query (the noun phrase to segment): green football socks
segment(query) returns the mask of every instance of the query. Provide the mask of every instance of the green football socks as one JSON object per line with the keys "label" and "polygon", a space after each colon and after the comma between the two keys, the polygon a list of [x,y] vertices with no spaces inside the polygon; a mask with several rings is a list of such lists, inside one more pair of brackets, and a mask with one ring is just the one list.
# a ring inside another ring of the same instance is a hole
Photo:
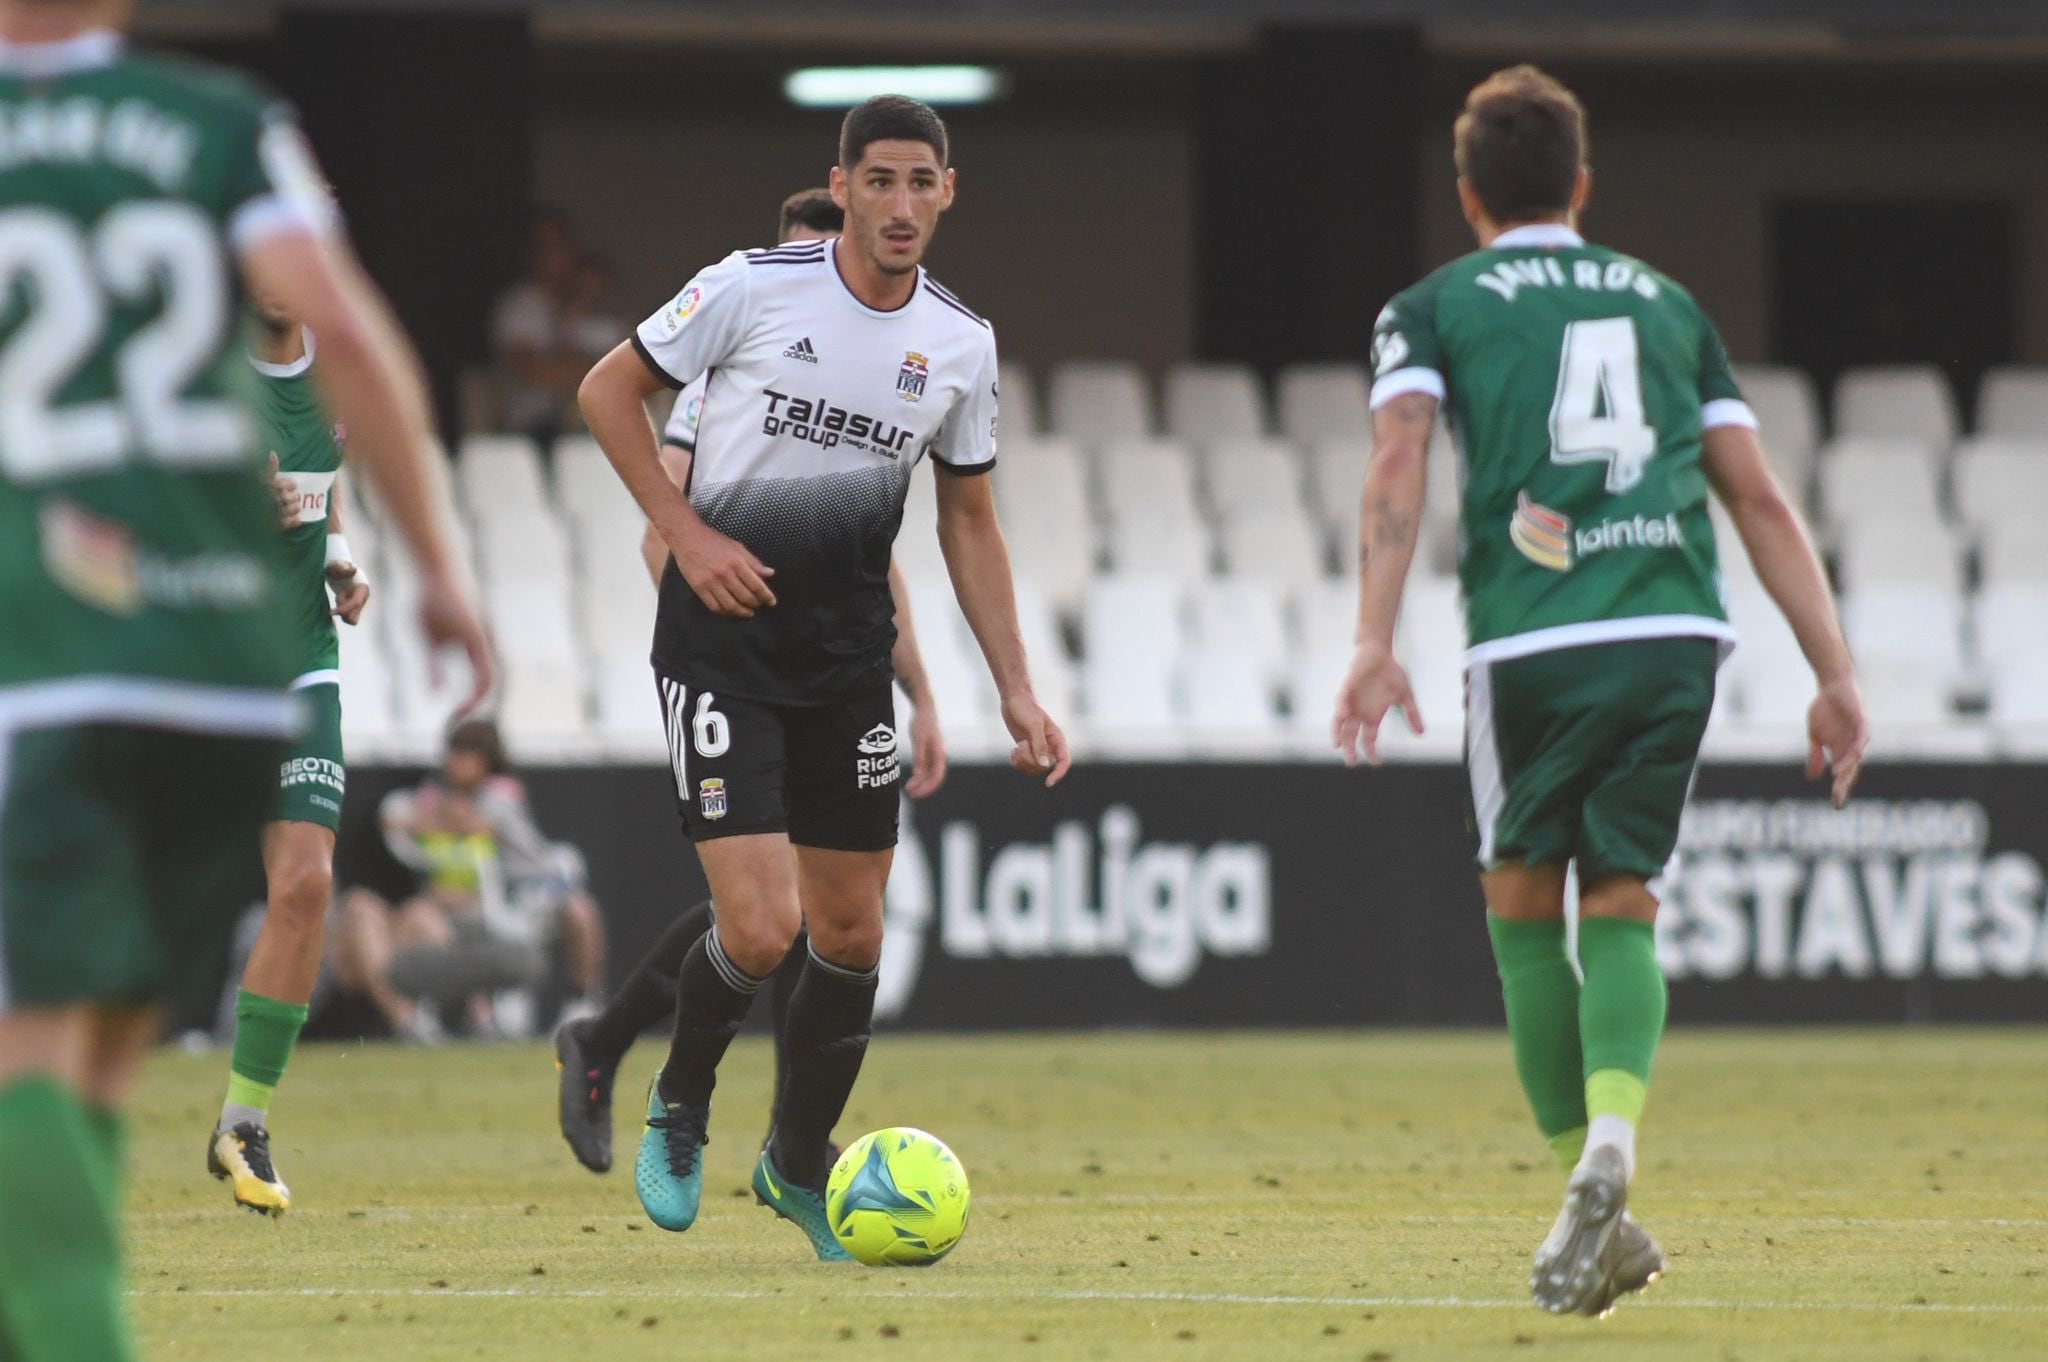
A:
{"label": "green football socks", "polygon": [[118,1172],[109,1161],[118,1149],[118,1126],[108,1116],[92,1113],[79,1098],[48,1075],[34,1075],[16,1080],[0,1092],[0,1257],[0,1322],[12,1355],[26,1362],[125,1362],[135,1356],[121,1295],[118,1225]]}
{"label": "green football socks", "polygon": [[244,1122],[265,1125],[268,1109],[308,1015],[308,1006],[282,1002],[244,990],[239,993],[236,1009],[237,1026],[232,1055],[230,1080],[219,1128],[225,1130]]}
{"label": "green football socks", "polygon": [[1580,1025],[1585,1057],[1585,1108],[1589,1117],[1589,1145],[1618,1147],[1628,1170],[1633,1175],[1635,1132],[1645,1106],[1653,1059],[1663,1031],[1667,1009],[1666,982],[1656,957],[1654,927],[1648,922],[1594,916],[1580,922],[1579,953],[1584,979],[1580,1002]]}
{"label": "green football socks", "polygon": [[1518,921],[1487,914],[1487,923],[1499,972],[1516,1069],[1540,1130],[1556,1151],[1560,1142],[1582,1141],[1587,1123],[1580,1035],[1580,984],[1565,953],[1564,921]]}

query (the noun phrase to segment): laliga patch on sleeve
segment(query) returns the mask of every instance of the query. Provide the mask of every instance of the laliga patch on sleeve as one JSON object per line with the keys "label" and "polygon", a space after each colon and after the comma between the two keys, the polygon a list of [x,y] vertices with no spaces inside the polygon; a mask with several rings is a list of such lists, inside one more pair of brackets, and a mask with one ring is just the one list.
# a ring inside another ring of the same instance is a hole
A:
{"label": "laliga patch on sleeve", "polygon": [[697,309],[703,299],[703,290],[693,283],[680,293],[663,315],[663,327],[666,335],[672,337],[680,331],[682,325]]}

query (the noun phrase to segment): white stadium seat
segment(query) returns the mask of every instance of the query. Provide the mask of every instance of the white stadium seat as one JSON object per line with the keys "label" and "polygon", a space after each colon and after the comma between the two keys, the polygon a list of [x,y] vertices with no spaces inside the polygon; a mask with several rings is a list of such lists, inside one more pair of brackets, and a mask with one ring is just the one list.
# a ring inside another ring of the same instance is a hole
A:
{"label": "white stadium seat", "polygon": [[1222,555],[1228,570],[1242,576],[1260,576],[1288,584],[1303,582],[1325,575],[1326,565],[1320,533],[1299,504],[1291,505],[1256,506],[1223,515],[1220,522]]}
{"label": "white stadium seat", "polygon": [[1221,442],[1210,446],[1203,461],[1209,504],[1221,514],[1258,506],[1302,506],[1300,460],[1293,446],[1276,441],[1255,439]]}
{"label": "white stadium seat", "polygon": [[1121,573],[1141,572],[1165,574],[1187,583],[1208,576],[1212,567],[1212,550],[1206,526],[1191,509],[1163,507],[1156,513],[1136,511],[1111,519],[1105,536],[1111,569]]}
{"label": "white stadium seat", "polygon": [[1196,504],[1193,454],[1186,445],[1171,440],[1141,440],[1111,443],[1102,447],[1097,465],[1104,512],[1114,517],[1171,503],[1173,508],[1185,507],[1192,511]]}
{"label": "white stadium seat", "polygon": [[1163,440],[1106,448],[1100,462],[1107,552],[1112,566],[1120,572],[1158,572],[1189,579],[1207,574],[1211,556],[1208,531],[1195,503],[1191,459],[1184,447]]}
{"label": "white stadium seat", "polygon": [[1723,686],[1732,690],[1739,703],[1739,714],[1745,726],[1801,726],[1815,691],[1811,672],[1792,631],[1761,585],[1753,578],[1728,583],[1726,606],[1740,640],[1720,675]]}
{"label": "white stadium seat", "polygon": [[1196,650],[1183,660],[1179,681],[1183,717],[1194,749],[1198,754],[1218,756],[1247,756],[1270,752],[1280,727],[1274,679],[1263,671],[1243,650],[1229,648]]}
{"label": "white stadium seat", "polygon": [[1838,380],[1835,393],[1834,426],[1835,436],[1914,441],[1945,452],[1960,436],[1960,422],[1955,394],[1946,377],[1934,366],[1904,365],[1850,369]]}
{"label": "white stadium seat", "polygon": [[1220,576],[1202,583],[1190,593],[1188,634],[1193,648],[1204,653],[1237,652],[1271,685],[1285,680],[1289,656],[1282,588],[1273,581],[1262,577]]}
{"label": "white stadium seat", "polygon": [[[1975,653],[1988,672],[1996,672],[2029,659],[2048,658],[2048,581],[2028,583],[1988,583],[1975,599],[1972,612]],[[2048,689],[2048,671],[2039,678],[2044,689]]]}
{"label": "white stadium seat", "polygon": [[1822,451],[1818,465],[1822,507],[1831,526],[1843,531],[1858,519],[1876,515],[1917,514],[1932,520],[1939,518],[1939,494],[1936,461],[1928,445],[1900,439],[1846,438],[1835,441]]}
{"label": "white stadium seat", "polygon": [[914,471],[907,491],[900,528],[892,547],[893,560],[904,572],[916,577],[945,579],[946,569],[937,534],[936,482],[938,478],[954,476],[934,469]]}
{"label": "white stadium seat", "polygon": [[1355,578],[1327,578],[1316,582],[1297,584],[1291,595],[1290,613],[1294,651],[1297,656],[1316,655],[1340,651],[1349,653],[1355,640],[1358,609],[1358,587]]}
{"label": "white stadium seat", "polygon": [[387,745],[399,730],[390,674],[377,631],[366,622],[358,626],[338,625],[340,684],[345,749],[359,760],[388,754]]}
{"label": "white stadium seat", "polygon": [[1963,611],[1957,594],[1943,586],[1892,583],[1845,592],[1840,605],[1844,631],[1861,671],[1883,667],[1894,676],[1910,675],[1935,677],[1943,688],[1952,690],[1962,675]]}
{"label": "white stadium seat", "polygon": [[2029,441],[1994,437],[1968,440],[1957,448],[1952,468],[1957,518],[1977,530],[2007,523],[2022,523],[2030,528],[2036,526],[2041,508],[2048,503],[2048,431],[2040,438]]}
{"label": "white stadium seat", "polygon": [[1976,432],[1981,436],[2040,442],[2048,441],[2048,366],[2008,366],[1990,369],[1985,375],[1979,391]]}
{"label": "white stadium seat", "polygon": [[1168,755],[1185,749],[1185,735],[1177,724],[1174,688],[1182,650],[1182,590],[1175,580],[1154,574],[1098,577],[1091,587],[1082,615],[1083,661],[1082,674],[1088,722],[1096,743],[1109,755]]}
{"label": "white stadium seat", "polygon": [[1314,363],[1288,366],[1279,373],[1277,385],[1278,426],[1281,433],[1300,444],[1315,445],[1331,441],[1366,441],[1370,436],[1369,383],[1363,366],[1345,363]]}
{"label": "white stadium seat", "polygon": [[1984,586],[2008,583],[2048,583],[2048,540],[2034,524],[2009,519],[1986,527],[1980,548],[1980,566]]}
{"label": "white stadium seat", "polygon": [[1395,643],[1399,659],[1409,668],[1440,663],[1447,660],[1461,668],[1467,640],[1464,613],[1456,578],[1416,571],[1406,585]]}
{"label": "white stadium seat", "polygon": [[1739,387],[1759,422],[1759,439],[1775,471],[1803,499],[1811,479],[1814,457],[1822,437],[1820,405],[1811,377],[1794,367],[1767,365],[1739,365],[1734,368]]}
{"label": "white stadium seat", "polygon": [[1890,584],[1932,587],[1958,599],[1962,591],[1962,550],[1953,530],[1935,517],[1897,513],[1873,514],[1847,524],[1842,531],[1837,557],[1842,586],[1862,592]]}
{"label": "white stadium seat", "polygon": [[464,441],[455,464],[454,480],[463,503],[475,516],[490,516],[499,507],[542,507],[549,501],[543,484],[538,450],[532,439],[522,436],[492,435],[471,437]]}
{"label": "white stadium seat", "polygon": [[1257,378],[1249,366],[1238,364],[1182,364],[1169,371],[1164,384],[1164,422],[1166,433],[1198,445],[1257,438],[1267,430],[1263,398]]}
{"label": "white stadium seat", "polygon": [[1345,439],[1328,441],[1312,446],[1309,457],[1310,481],[1310,504],[1320,522],[1335,534],[1347,523],[1355,524],[1358,518],[1364,478],[1370,450],[1369,439]]}
{"label": "white stadium seat", "polygon": [[1036,385],[1029,370],[1014,362],[1000,362],[998,380],[998,437],[999,455],[1007,455],[1009,441],[1034,435],[1041,429]]}
{"label": "white stadium seat", "polygon": [[1016,572],[1039,580],[1057,609],[1070,613],[1078,609],[1083,589],[1094,566],[1094,521],[1090,511],[1082,458],[1067,441],[1032,441],[1027,453],[1002,456],[993,475],[999,513]]}
{"label": "white stadium seat", "polygon": [[1135,365],[1125,361],[1073,361],[1055,367],[1050,378],[1048,401],[1050,432],[1086,442],[1148,437],[1154,428],[1144,377]]}

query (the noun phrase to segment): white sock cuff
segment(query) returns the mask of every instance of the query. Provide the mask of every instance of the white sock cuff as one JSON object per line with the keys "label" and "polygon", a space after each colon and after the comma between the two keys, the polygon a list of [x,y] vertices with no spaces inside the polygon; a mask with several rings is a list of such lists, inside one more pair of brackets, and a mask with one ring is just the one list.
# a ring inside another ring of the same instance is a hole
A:
{"label": "white sock cuff", "polygon": [[1626,1176],[1632,1181],[1636,1165],[1636,1126],[1618,1115],[1601,1115],[1592,1118],[1588,1125],[1586,1148],[1587,1153],[1604,1146],[1614,1148],[1621,1154]]}
{"label": "white sock cuff", "polygon": [[807,945],[809,962],[829,974],[848,981],[858,983],[869,983],[878,980],[879,965],[863,970],[858,970],[827,960],[816,952],[815,945]]}
{"label": "white sock cuff", "polygon": [[747,973],[732,962],[725,952],[715,928],[706,934],[707,956],[723,982],[735,992],[749,996],[757,992],[765,981]]}

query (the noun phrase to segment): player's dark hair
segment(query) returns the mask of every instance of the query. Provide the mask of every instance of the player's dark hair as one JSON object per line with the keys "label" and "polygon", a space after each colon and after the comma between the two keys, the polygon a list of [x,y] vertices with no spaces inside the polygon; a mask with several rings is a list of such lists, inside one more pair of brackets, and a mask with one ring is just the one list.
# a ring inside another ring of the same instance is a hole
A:
{"label": "player's dark hair", "polygon": [[922,102],[899,95],[883,95],[871,98],[850,110],[842,124],[839,147],[839,165],[849,173],[856,167],[870,145],[876,141],[897,140],[925,143],[932,149],[942,167],[948,165],[949,145],[946,127],[934,110]]}
{"label": "player's dark hair", "polygon": [[814,188],[796,192],[784,200],[780,207],[778,238],[785,239],[797,228],[836,234],[843,230],[844,215],[827,188]]}
{"label": "player's dark hair", "polygon": [[459,724],[449,733],[446,743],[449,752],[466,751],[482,758],[489,774],[494,776],[510,774],[510,765],[502,738],[495,724],[485,719],[470,719]]}
{"label": "player's dark hair", "polygon": [[1546,218],[1569,210],[1579,170],[1585,164],[1587,141],[1584,107],[1567,87],[1532,65],[1524,64],[1496,72],[1471,90],[1454,128],[1455,164],[1494,222],[1511,223]]}

